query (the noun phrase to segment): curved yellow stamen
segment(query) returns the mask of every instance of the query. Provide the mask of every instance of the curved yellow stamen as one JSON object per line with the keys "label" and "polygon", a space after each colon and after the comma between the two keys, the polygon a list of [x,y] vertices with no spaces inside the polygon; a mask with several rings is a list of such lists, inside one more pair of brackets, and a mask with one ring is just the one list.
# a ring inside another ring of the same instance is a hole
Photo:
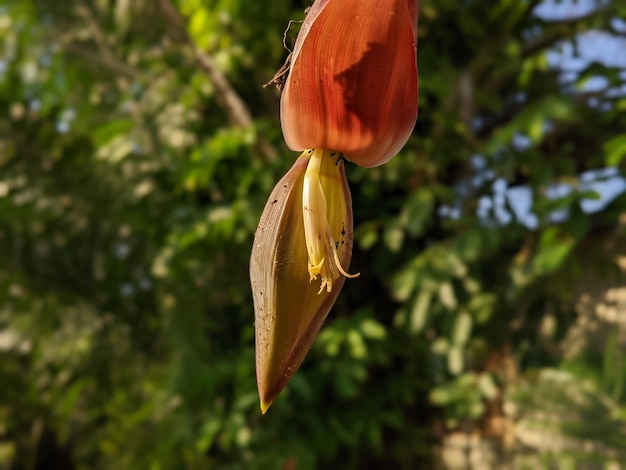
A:
{"label": "curved yellow stamen", "polygon": [[319,263],[320,264],[314,265],[312,265],[310,260],[309,258],[309,263],[308,268],[310,276],[310,280],[313,280],[317,278],[317,275],[319,275],[322,269],[325,260],[322,258]]}

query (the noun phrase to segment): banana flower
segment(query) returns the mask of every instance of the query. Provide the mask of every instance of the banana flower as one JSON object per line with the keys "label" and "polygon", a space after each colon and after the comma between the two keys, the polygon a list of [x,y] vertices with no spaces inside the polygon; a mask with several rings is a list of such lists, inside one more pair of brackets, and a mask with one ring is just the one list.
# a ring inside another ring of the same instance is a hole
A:
{"label": "banana flower", "polygon": [[287,146],[302,153],[272,192],[261,217],[251,255],[250,272],[255,313],[257,382],[262,412],[266,411],[303,361],[347,277],[357,277],[348,271],[351,256],[353,224],[350,194],[345,174],[344,161],[350,161],[364,167],[378,166],[392,158],[406,143],[415,125],[418,104],[416,48],[417,0],[316,0],[310,9],[297,38],[281,100],[281,123]]}

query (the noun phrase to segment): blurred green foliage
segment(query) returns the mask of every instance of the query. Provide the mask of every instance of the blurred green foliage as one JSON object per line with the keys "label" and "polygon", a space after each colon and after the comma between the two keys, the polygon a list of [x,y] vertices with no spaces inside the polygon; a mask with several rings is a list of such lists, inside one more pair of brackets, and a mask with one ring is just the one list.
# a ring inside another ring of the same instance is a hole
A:
{"label": "blurred green foliage", "polygon": [[[307,2],[219,0],[70,0],[7,0],[0,8],[0,469],[324,468],[340,460],[343,468],[434,468],[434,445],[448,432],[469,427],[487,431],[508,397],[535,413],[558,402],[570,412],[552,432],[599,442],[592,451],[615,461],[626,423],[624,335],[614,335],[568,359],[560,343],[579,319],[577,304],[589,285],[581,279],[625,278],[617,263],[623,256],[626,197],[622,194],[591,216],[580,209],[580,201],[600,197],[578,178],[585,171],[625,165],[626,97],[610,90],[625,85],[624,71],[612,64],[590,63],[566,85],[547,54],[588,30],[612,33],[626,9],[617,2],[599,2],[598,10],[581,17],[547,21],[534,14],[538,1],[422,1],[419,31],[420,115],[414,135],[400,155],[379,169],[348,167],[355,212],[355,247],[351,271],[363,273],[358,280],[348,281],[305,364],[265,417],[260,415],[255,383],[253,313],[247,270],[253,232],[270,190],[297,157],[281,141],[276,91],[262,88],[284,60],[283,32],[290,19],[302,19]],[[523,189],[535,219],[530,225],[517,218],[511,195],[497,206],[498,186]],[[583,86],[591,77],[603,77],[605,88],[591,91]],[[598,428],[581,428],[569,418],[587,423],[596,415]],[[554,198],[550,189],[559,184],[570,190]],[[293,42],[295,25],[285,39]]]}

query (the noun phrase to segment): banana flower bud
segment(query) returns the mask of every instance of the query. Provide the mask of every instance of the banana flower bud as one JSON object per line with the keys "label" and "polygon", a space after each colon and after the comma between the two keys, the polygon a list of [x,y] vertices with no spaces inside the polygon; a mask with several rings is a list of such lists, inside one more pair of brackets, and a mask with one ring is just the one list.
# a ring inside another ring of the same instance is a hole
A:
{"label": "banana flower bud", "polygon": [[263,414],[286,385],[302,362],[337,297],[346,277],[357,277],[348,272],[351,255],[353,226],[350,194],[345,175],[344,162],[348,160],[365,167],[374,167],[392,158],[408,140],[417,119],[417,75],[416,52],[417,0],[315,0],[297,38],[281,101],[281,122],[286,142],[291,149],[304,152],[273,190],[262,214],[251,254],[250,273],[255,313],[257,382]]}

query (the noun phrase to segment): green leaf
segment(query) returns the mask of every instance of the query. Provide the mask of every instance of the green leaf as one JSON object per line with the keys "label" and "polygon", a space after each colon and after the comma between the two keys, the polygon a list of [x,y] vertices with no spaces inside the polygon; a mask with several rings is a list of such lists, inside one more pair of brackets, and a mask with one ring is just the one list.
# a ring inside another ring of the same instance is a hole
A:
{"label": "green leaf", "polygon": [[427,322],[428,316],[428,311],[430,307],[433,293],[428,289],[420,289],[413,303],[410,314],[409,321],[409,331],[413,334],[420,333],[424,328]]}
{"label": "green leaf", "polygon": [[463,371],[464,365],[464,361],[463,348],[455,345],[448,350],[447,357],[448,370],[450,374],[454,375],[458,375]]}
{"label": "green leaf", "polygon": [[360,325],[360,329],[364,337],[375,340],[383,340],[386,336],[386,330],[384,326],[375,320],[370,318],[367,318],[362,321]]}
{"label": "green leaf", "polygon": [[438,294],[439,292],[439,300],[443,306],[449,310],[454,310],[457,306],[457,300],[452,283],[447,281],[440,284]]}
{"label": "green leaf", "polygon": [[473,320],[471,315],[464,311],[462,311],[456,315],[452,332],[451,339],[452,344],[459,346],[464,346],[468,341],[470,337],[472,329],[473,324]]}
{"label": "green leaf", "polygon": [[603,148],[605,155],[604,160],[607,166],[613,167],[614,166],[619,166],[626,157],[626,134],[622,134],[624,135],[619,135],[608,141],[604,144]]}

